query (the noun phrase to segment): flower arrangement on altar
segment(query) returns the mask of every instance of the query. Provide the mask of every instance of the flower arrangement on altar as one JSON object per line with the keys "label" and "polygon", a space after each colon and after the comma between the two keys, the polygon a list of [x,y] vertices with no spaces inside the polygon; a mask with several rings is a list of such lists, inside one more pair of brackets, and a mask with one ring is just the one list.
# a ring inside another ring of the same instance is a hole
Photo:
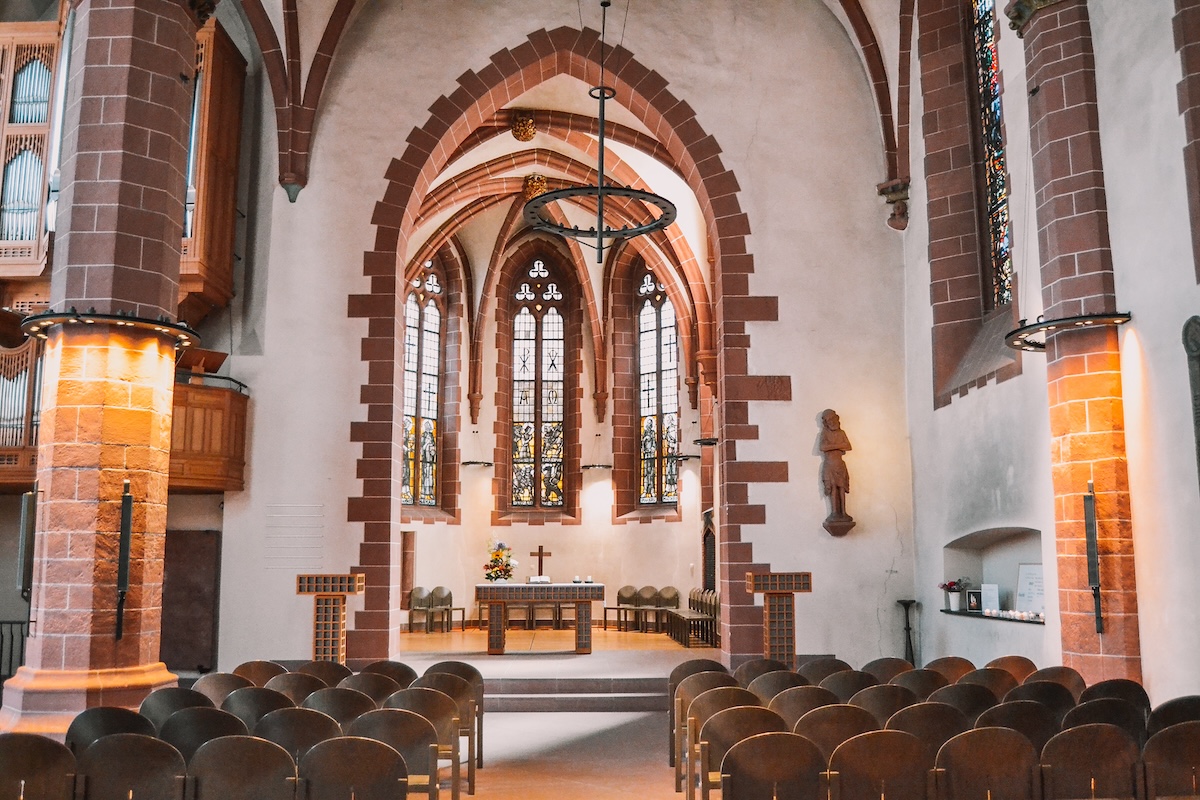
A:
{"label": "flower arrangement on altar", "polygon": [[963,591],[969,587],[970,583],[969,579],[965,578],[960,578],[951,580],[939,584],[938,588],[950,593],[955,593]]}
{"label": "flower arrangement on altar", "polygon": [[511,579],[518,562],[512,556],[512,548],[502,541],[497,539],[492,539],[489,543],[489,560],[484,566],[484,576],[486,580],[492,582]]}

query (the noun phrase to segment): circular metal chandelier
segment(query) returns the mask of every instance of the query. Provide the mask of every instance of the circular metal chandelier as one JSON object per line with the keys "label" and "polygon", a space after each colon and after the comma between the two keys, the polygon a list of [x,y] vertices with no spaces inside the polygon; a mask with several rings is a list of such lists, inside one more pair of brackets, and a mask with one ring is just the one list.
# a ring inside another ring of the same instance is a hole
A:
{"label": "circular metal chandelier", "polygon": [[[607,184],[605,174],[605,102],[616,97],[616,90],[605,84],[605,45],[607,10],[611,5],[611,0],[601,0],[602,16],[601,37],[600,84],[590,89],[589,96],[598,101],[598,149],[597,186],[568,187],[538,195],[525,204],[523,214],[526,223],[533,229],[576,239],[586,245],[588,240],[595,240],[596,264],[603,264],[605,241],[627,239],[664,229],[675,221],[677,214],[676,206],[669,200],[647,191]],[[604,225],[606,198],[617,197],[639,202],[657,208],[658,215],[648,222],[615,228]],[[558,223],[547,216],[546,205],[563,200],[579,200],[585,198],[594,199],[597,205],[596,225],[587,229]]]}

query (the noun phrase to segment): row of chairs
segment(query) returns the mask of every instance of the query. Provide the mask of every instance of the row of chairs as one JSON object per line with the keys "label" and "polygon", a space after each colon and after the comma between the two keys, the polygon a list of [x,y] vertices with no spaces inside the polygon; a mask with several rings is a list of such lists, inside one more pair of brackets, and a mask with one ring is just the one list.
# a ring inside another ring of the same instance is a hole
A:
{"label": "row of chairs", "polygon": [[705,646],[719,647],[720,643],[719,629],[720,607],[720,594],[714,590],[707,590],[695,588],[689,592],[687,608],[670,609],[665,614],[667,633],[676,641],[689,649],[695,641]]}
{"label": "row of chairs", "polygon": [[453,615],[457,612],[460,616],[460,630],[465,630],[465,606],[455,606],[452,591],[443,585],[430,590],[420,586],[414,586],[410,595],[410,607],[409,630],[411,632],[417,616],[421,615],[426,633],[432,632],[435,624],[445,633],[453,629]]}
{"label": "row of chairs", "polygon": [[617,590],[616,605],[604,607],[603,626],[607,631],[609,612],[613,612],[618,630],[628,631],[633,630],[658,632],[662,630],[666,612],[671,609],[678,609],[680,602],[680,591],[671,585],[659,589],[651,585],[644,586],[639,589],[631,585],[626,585]]}

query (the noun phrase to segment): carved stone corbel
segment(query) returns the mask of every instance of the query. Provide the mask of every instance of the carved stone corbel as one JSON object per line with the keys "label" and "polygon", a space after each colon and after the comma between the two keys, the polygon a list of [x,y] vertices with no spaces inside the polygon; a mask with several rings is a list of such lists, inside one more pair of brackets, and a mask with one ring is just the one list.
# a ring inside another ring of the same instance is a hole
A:
{"label": "carved stone corbel", "polygon": [[1023,37],[1024,29],[1036,14],[1043,9],[1064,1],[1065,0],[1012,0],[1005,8],[1004,12],[1010,21],[1010,28],[1017,32],[1018,37]]}
{"label": "carved stone corbel", "polygon": [[898,178],[877,185],[878,194],[883,197],[892,208],[892,212],[887,222],[888,226],[899,231],[906,230],[908,223],[908,206],[910,182],[908,178]]}

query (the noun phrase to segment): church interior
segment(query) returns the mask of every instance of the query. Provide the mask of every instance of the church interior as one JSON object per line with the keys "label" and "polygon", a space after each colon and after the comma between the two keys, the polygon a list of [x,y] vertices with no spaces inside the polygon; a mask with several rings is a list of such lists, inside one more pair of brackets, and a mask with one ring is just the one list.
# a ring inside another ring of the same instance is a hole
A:
{"label": "church interior", "polygon": [[[1146,712],[1200,694],[1200,604],[1185,598],[1200,539],[1200,0],[1131,3],[1120,0],[567,0],[471,2],[400,0],[6,0],[0,8],[0,493],[0,730],[63,739],[76,716],[97,706],[137,709],[153,694],[253,663],[366,665],[465,659],[488,692],[520,679],[657,680],[672,693],[697,658],[728,675],[778,662],[793,676],[835,662],[860,676],[896,663],[984,681],[1067,680],[1074,705],[1094,686],[1136,685]],[[722,789],[684,745],[688,796]],[[654,779],[669,797],[666,740],[653,728]],[[520,701],[488,698],[496,720],[522,731]],[[677,759],[674,696],[664,693],[651,710],[670,710],[671,766]],[[561,715],[599,710],[576,699]]]}

